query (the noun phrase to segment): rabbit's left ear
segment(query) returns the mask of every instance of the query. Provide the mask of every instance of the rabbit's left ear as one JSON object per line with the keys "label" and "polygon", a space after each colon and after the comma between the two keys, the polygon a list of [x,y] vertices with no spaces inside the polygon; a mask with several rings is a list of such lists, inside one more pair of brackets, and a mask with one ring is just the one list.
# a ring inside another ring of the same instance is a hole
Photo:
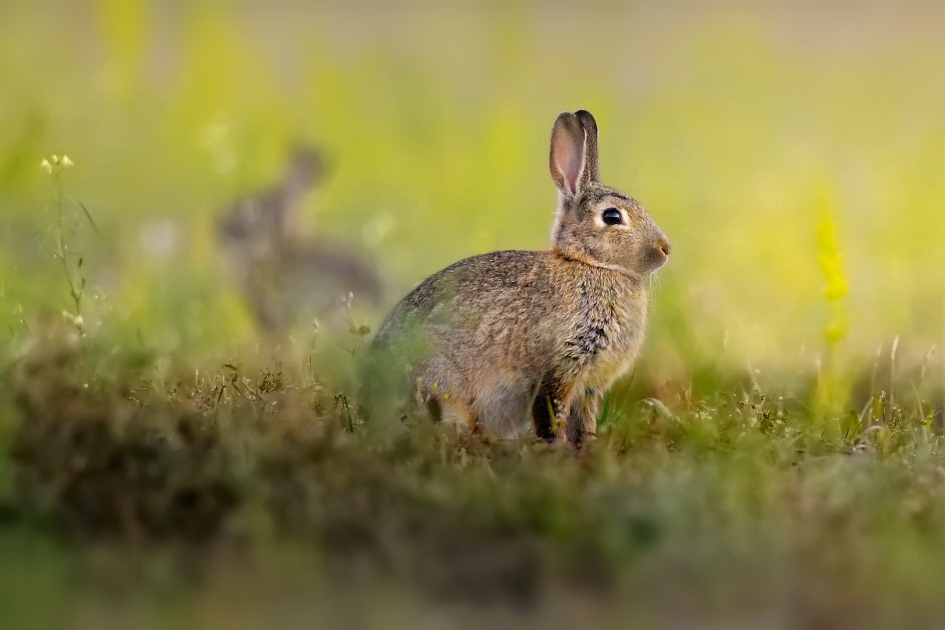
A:
{"label": "rabbit's left ear", "polygon": [[589,183],[598,181],[597,132],[596,122],[591,114],[583,109],[575,113],[565,112],[558,116],[553,127],[549,163],[551,174],[559,190],[571,197],[577,196]]}

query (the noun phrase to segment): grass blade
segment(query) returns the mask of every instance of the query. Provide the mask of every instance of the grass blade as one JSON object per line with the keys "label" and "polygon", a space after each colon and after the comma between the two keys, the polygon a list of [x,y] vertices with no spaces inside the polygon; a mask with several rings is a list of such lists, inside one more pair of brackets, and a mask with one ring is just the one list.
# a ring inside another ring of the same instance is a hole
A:
{"label": "grass blade", "polygon": [[98,234],[100,231],[90,213],[85,205],[79,200],[75,199],[75,203],[81,208],[85,216],[95,232]]}

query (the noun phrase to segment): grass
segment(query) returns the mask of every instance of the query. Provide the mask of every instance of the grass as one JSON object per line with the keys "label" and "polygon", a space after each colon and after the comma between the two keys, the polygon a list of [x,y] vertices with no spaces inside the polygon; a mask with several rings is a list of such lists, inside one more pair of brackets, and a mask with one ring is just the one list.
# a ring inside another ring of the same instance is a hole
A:
{"label": "grass", "polygon": [[[451,12],[416,0],[392,15],[381,2],[356,13],[317,4],[300,11],[195,2],[178,8],[141,0],[72,5],[51,1],[0,7],[0,87],[13,96],[0,103],[0,517],[0,625],[7,627],[513,626],[934,627],[945,617],[939,591],[945,572],[942,321],[945,233],[941,112],[945,93],[940,15],[870,7],[851,15],[771,4],[748,10],[655,10],[598,3],[592,11],[560,14],[513,2]],[[364,423],[354,375],[380,311],[342,331],[302,325],[280,340],[260,337],[214,243],[214,222],[224,204],[277,178],[292,141],[311,142],[327,152],[331,175],[305,206],[306,229],[362,249],[385,270],[393,300],[427,275],[464,256],[497,249],[545,247],[555,195],[545,167],[549,127],[559,110],[591,109],[600,123],[603,178],[639,198],[674,243],[673,258],[651,287],[652,314],[642,362],[607,398],[598,441],[578,451],[531,441],[493,442],[390,409]],[[601,32],[575,54],[574,34]]]}
{"label": "grass", "polygon": [[[677,624],[693,621],[772,623],[794,627],[900,627],[938,619],[943,612],[936,587],[945,567],[940,541],[945,534],[944,457],[941,439],[918,409],[875,402],[864,415],[816,416],[804,403],[814,392],[760,391],[748,379],[709,396],[658,403],[628,401],[611,411],[596,442],[578,451],[533,441],[494,442],[416,417],[392,415],[365,425],[305,364],[201,366],[176,356],[156,377],[157,357],[116,354],[76,336],[66,321],[45,329],[4,371],[5,462],[1,541],[25,577],[2,587],[11,598],[24,589],[38,599],[63,602],[61,612],[116,618],[202,611],[208,626],[226,625],[230,589],[241,593],[237,607],[254,616],[272,610],[331,623],[330,614],[394,616],[407,625],[430,614],[537,622],[545,615],[577,615],[589,605],[595,619]],[[26,598],[20,618],[41,627],[53,610],[38,616]],[[329,592],[338,592],[338,602],[325,607]]]}

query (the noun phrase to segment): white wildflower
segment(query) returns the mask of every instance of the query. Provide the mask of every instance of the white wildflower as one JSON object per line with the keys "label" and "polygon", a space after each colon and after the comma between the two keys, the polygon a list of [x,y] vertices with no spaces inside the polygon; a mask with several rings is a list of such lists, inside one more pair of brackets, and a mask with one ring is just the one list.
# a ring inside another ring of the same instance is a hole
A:
{"label": "white wildflower", "polygon": [[48,174],[51,174],[53,169],[48,159],[43,159],[40,166],[45,170],[46,170]]}
{"label": "white wildflower", "polygon": [[75,315],[66,310],[62,310],[62,316],[66,319],[72,322],[76,327],[81,329],[84,325],[84,319],[81,314]]}

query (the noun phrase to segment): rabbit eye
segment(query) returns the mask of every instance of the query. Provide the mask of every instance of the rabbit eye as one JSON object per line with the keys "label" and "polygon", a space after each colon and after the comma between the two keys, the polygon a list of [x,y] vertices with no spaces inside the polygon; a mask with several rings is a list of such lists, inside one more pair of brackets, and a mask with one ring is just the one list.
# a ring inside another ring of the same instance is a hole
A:
{"label": "rabbit eye", "polygon": [[604,210],[602,214],[602,218],[605,224],[610,226],[617,225],[622,223],[622,216],[619,210],[615,208],[609,208]]}

